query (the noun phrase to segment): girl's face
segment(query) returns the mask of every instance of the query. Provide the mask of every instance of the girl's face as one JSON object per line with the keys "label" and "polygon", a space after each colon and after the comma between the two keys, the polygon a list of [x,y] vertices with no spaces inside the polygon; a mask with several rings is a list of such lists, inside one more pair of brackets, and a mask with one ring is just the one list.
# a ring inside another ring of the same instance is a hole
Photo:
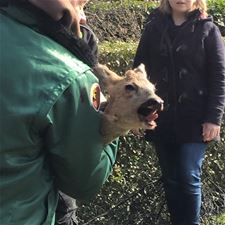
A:
{"label": "girl's face", "polygon": [[168,0],[169,3],[171,7],[172,12],[175,13],[186,13],[193,10],[194,8],[194,3],[199,0]]}

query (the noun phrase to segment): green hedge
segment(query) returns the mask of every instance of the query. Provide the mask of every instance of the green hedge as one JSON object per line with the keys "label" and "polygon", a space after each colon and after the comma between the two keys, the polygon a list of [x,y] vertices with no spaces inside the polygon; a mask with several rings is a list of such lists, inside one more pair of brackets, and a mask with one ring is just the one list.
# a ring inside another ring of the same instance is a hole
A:
{"label": "green hedge", "polygon": [[129,8],[137,9],[144,8],[146,9],[146,11],[150,8],[156,8],[158,4],[158,2],[156,1],[135,0],[114,0],[110,1],[98,0],[94,0],[90,1],[88,6],[91,11],[94,11],[99,9],[107,11],[114,9]]}
{"label": "green hedge", "polygon": [[113,41],[115,42],[102,42],[99,47],[100,52],[100,56],[99,60],[102,64],[106,64],[108,66],[113,70],[119,74],[121,75],[127,70],[131,68],[133,62],[133,58],[135,54],[137,47],[138,43],[133,41],[127,42],[117,41]]}
{"label": "green hedge", "polygon": [[208,4],[209,8],[208,10],[209,12],[213,17],[215,22],[219,27],[223,35],[225,36],[225,1],[223,0],[209,0]]}
{"label": "green hedge", "polygon": [[[93,0],[88,4],[87,11],[87,15],[91,26],[101,41],[106,40],[113,40],[118,39],[123,40],[138,40],[141,34],[142,29],[148,15],[152,10],[158,6],[158,1],[133,0],[107,1],[101,1]],[[208,10],[209,14],[213,16],[215,22],[219,27],[223,35],[225,36],[225,0],[208,0]]]}

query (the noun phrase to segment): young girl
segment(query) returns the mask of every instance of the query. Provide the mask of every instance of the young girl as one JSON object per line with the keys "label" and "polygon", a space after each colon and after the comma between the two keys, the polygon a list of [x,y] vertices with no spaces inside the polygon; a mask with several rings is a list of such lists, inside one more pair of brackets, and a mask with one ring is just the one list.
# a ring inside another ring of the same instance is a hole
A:
{"label": "young girl", "polygon": [[173,225],[190,225],[199,224],[200,220],[201,194],[201,167],[208,141],[219,140],[220,126],[224,110],[225,100],[225,50],[221,35],[217,27],[207,15],[207,8],[205,0],[161,0],[159,8],[154,11],[151,15],[141,38],[134,61],[134,68],[141,63],[145,64],[151,82],[156,83],[157,93],[164,101],[165,105],[165,109],[160,115],[158,121],[158,127],[153,131],[146,131],[146,139],[154,144],[158,156],[163,178],[168,208],[171,216],[171,221]]}

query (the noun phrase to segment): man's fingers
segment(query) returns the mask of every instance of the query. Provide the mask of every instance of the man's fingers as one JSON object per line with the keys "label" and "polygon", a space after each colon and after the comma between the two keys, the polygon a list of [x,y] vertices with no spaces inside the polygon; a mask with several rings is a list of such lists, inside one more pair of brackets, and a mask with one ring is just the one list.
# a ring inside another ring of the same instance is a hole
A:
{"label": "man's fingers", "polygon": [[78,6],[74,6],[73,4],[73,9],[71,13],[72,15],[72,20],[71,29],[76,37],[80,38],[81,37],[80,24],[80,11]]}
{"label": "man's fingers", "polygon": [[76,38],[81,38],[82,35],[81,34],[79,22],[78,24],[77,21],[74,21],[71,27],[72,32],[73,30],[74,36],[78,37]]}

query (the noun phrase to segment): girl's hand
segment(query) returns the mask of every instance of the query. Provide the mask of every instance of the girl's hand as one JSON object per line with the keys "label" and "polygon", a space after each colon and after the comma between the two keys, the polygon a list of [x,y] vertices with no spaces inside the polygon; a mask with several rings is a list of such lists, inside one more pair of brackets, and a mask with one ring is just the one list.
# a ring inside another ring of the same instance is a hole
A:
{"label": "girl's hand", "polygon": [[203,141],[206,142],[210,141],[219,136],[220,134],[220,126],[215,124],[206,122],[207,123],[204,123],[202,124],[203,128],[202,133],[203,137]]}

